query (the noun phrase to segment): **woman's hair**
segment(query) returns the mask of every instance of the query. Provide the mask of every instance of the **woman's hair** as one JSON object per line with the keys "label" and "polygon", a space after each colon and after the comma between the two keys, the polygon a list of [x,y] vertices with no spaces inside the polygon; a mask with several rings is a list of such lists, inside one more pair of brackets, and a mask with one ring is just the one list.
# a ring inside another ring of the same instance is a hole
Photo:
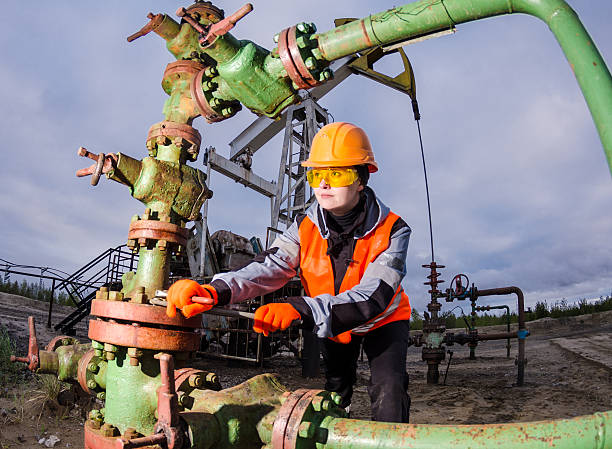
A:
{"label": "woman's hair", "polygon": [[359,179],[359,183],[365,187],[367,185],[370,175],[369,169],[367,165],[363,164],[365,165],[361,165],[355,166]]}

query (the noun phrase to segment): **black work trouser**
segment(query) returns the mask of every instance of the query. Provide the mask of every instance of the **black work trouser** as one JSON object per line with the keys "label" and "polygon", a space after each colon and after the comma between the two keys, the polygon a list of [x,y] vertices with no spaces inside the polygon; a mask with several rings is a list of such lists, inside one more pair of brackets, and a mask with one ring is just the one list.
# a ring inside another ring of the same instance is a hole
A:
{"label": "black work trouser", "polygon": [[339,393],[342,398],[341,406],[345,407],[350,404],[356,377],[357,360],[359,356],[361,344],[368,359],[371,375],[368,390],[371,401],[372,420],[376,421],[405,423],[409,421],[410,398],[407,392],[408,384],[408,375],[406,371],[406,356],[408,347],[409,329],[409,321],[396,321],[369,332],[363,336],[357,336],[353,335],[350,343],[344,344],[337,343],[329,339],[321,339],[321,349],[324,361],[326,379],[325,390]]}

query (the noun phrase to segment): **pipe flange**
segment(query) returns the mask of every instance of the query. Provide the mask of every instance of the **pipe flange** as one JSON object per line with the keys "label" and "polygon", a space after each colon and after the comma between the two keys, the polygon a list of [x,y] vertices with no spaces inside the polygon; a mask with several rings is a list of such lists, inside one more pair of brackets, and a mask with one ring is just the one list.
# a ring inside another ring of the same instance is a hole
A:
{"label": "pipe flange", "polygon": [[284,68],[287,72],[287,74],[294,84],[294,87],[301,89],[307,89],[313,86],[304,79],[303,79],[293,59],[288,43],[288,36],[289,28],[283,30],[279,33],[278,48],[278,53]]}
{"label": "pipe flange", "polygon": [[287,41],[288,47],[292,57],[294,63],[301,76],[309,85],[313,87],[321,84],[314,78],[309,70],[306,66],[303,59],[300,49],[297,44],[297,28],[298,27],[294,26],[289,29],[287,36]]}
{"label": "pipe flange", "polygon": [[189,231],[187,228],[183,228],[173,223],[155,220],[137,220],[132,222],[131,222],[128,235],[129,240],[149,239],[154,240],[164,240],[169,243],[185,246],[189,235]]}
{"label": "pipe flange", "polygon": [[209,1],[204,1],[195,3],[185,8],[188,13],[192,16],[196,14],[199,15],[198,20],[199,23],[206,26],[211,24],[216,23],[224,18],[224,10],[221,9],[215,6]]}
{"label": "pipe flange", "polygon": [[316,39],[314,36],[316,29],[313,24],[302,23],[280,31],[278,38],[278,55],[289,77],[292,81],[295,89],[308,89],[322,84],[333,76],[331,70],[327,67],[328,63],[323,60],[317,48]]}
{"label": "pipe flange", "polygon": [[201,327],[201,319],[198,315],[191,318],[186,318],[180,313],[171,318],[166,315],[166,309],[158,306],[152,305],[134,303],[125,301],[109,301],[102,299],[94,299],[91,303],[91,315],[102,318],[141,323],[148,323],[158,325],[181,327],[196,329]]}
{"label": "pipe flange", "polygon": [[62,346],[75,345],[80,343],[80,341],[73,337],[64,335],[60,335],[55,337],[49,342],[45,348],[46,351],[51,352],[55,351],[58,348]]}
{"label": "pipe flange", "polygon": [[339,394],[321,390],[312,390],[300,389],[290,394],[286,399],[281,408],[273,425],[272,440],[272,449],[295,449],[299,447],[313,447],[318,443],[325,444],[327,436],[326,430],[321,427],[323,420],[328,417],[337,418],[343,418],[347,416],[346,411],[338,405],[341,401]]}
{"label": "pipe flange", "polygon": [[170,121],[163,121],[150,126],[146,140],[147,148],[151,149],[157,147],[156,139],[160,137],[165,137],[169,140],[173,138],[180,138],[184,139],[190,143],[199,150],[201,143],[201,136],[198,130],[189,125]]}
{"label": "pipe flange", "polygon": [[77,378],[79,384],[83,390],[87,393],[91,395],[96,395],[97,391],[95,387],[90,389],[90,384],[87,383],[93,380],[93,373],[90,369],[90,363],[98,364],[101,360],[100,358],[95,356],[95,351],[92,347],[92,349],[86,352],[81,358],[78,363]]}
{"label": "pipe flange", "polygon": [[88,335],[90,339],[107,343],[118,346],[133,347],[160,351],[177,352],[188,352],[195,351],[199,348],[200,338],[199,333],[186,331],[169,329],[153,328],[128,324],[122,324],[103,320],[99,318],[90,320]]}
{"label": "pipe flange", "polygon": [[165,70],[162,80],[162,87],[169,96],[172,92],[173,84],[177,81],[181,80],[189,81],[196,74],[207,67],[203,63],[193,60],[180,60],[168,64]]}
{"label": "pipe flange", "polygon": [[446,354],[445,349],[441,348],[432,348],[422,347],[422,360],[432,364],[436,364],[445,359]]}
{"label": "pipe flange", "polygon": [[205,76],[206,68],[204,68],[192,76],[190,87],[191,97],[203,118],[209,123],[217,122],[230,118],[217,113],[210,105],[202,88],[202,84]]}

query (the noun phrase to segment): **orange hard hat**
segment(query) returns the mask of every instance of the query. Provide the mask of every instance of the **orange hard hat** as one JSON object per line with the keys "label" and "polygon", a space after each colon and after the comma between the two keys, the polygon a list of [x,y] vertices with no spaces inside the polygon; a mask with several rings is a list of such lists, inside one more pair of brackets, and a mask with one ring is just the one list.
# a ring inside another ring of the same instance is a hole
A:
{"label": "orange hard hat", "polygon": [[336,122],[326,125],[320,129],[313,139],[308,160],[301,164],[305,167],[341,167],[363,165],[367,165],[370,173],[375,173],[378,169],[371,146],[370,142],[364,130],[348,122]]}

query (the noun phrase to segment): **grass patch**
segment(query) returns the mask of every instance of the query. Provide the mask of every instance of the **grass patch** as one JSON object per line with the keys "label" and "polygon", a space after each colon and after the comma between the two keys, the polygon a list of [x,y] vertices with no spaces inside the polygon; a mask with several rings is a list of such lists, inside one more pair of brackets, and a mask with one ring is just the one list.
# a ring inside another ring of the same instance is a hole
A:
{"label": "grass patch", "polygon": [[15,342],[11,338],[7,330],[4,326],[0,325],[0,386],[12,385],[15,381],[20,371],[20,366],[10,361],[10,357],[15,354],[16,348]]}

